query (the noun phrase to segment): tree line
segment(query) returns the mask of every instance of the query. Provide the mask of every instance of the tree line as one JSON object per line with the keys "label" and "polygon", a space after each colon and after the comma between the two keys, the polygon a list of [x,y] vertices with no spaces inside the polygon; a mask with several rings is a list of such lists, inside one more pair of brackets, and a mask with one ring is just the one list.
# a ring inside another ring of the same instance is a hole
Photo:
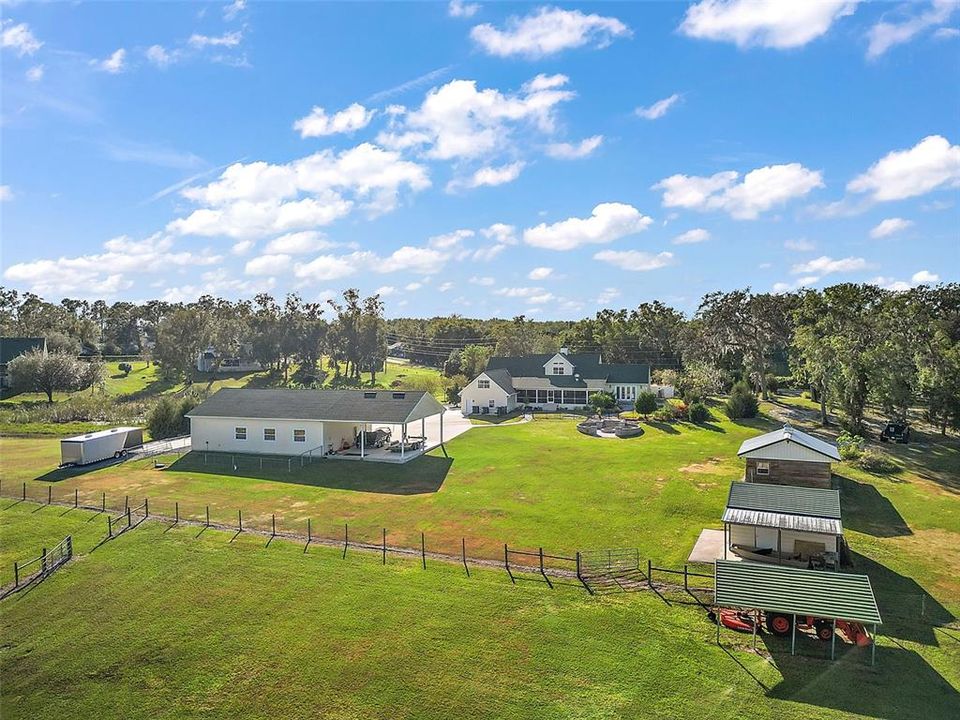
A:
{"label": "tree line", "polygon": [[773,386],[787,381],[808,390],[819,404],[824,423],[830,407],[839,408],[850,431],[862,432],[865,406],[873,402],[891,415],[906,415],[908,408],[920,406],[941,431],[960,428],[960,284],[953,283],[893,292],[868,284],[841,284],[823,289],[777,294],[752,292],[750,288],[706,294],[691,317],[657,300],[631,309],[604,309],[579,321],[537,321],[521,315],[510,319],[476,319],[457,316],[384,319],[384,304],[377,295],[365,298],[353,288],[327,303],[306,303],[296,293],[279,300],[264,292],[249,300],[230,301],[206,295],[193,303],[87,301],[68,299],[52,304],[35,295],[0,288],[0,331],[5,336],[45,336],[50,349],[72,354],[145,356],[158,361],[163,373],[190,378],[199,352],[211,345],[221,358],[247,355],[288,378],[288,370],[295,364],[307,383],[323,357],[331,359],[329,369],[349,382],[368,372],[372,383],[389,352],[438,369],[461,384],[482,370],[490,356],[554,352],[561,346],[573,352],[598,352],[606,362],[651,364],[661,378],[696,389],[696,394],[726,392],[741,379],[766,398]]}

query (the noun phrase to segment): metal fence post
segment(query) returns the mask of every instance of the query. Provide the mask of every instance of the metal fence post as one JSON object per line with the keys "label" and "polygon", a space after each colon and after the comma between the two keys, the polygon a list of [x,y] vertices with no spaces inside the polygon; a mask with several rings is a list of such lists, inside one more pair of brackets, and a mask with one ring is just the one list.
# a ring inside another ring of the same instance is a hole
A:
{"label": "metal fence post", "polygon": [[42,547],[41,562],[41,573],[45,573],[47,569],[47,549]]}
{"label": "metal fence post", "polygon": [[129,507],[129,496],[125,495],[124,508],[125,512]]}
{"label": "metal fence post", "polygon": [[19,587],[19,569],[18,564],[15,560],[14,564],[15,582],[15,587]]}
{"label": "metal fence post", "polygon": [[688,568],[687,564],[684,564],[684,590],[689,593],[688,584]]}
{"label": "metal fence post", "polygon": [[72,549],[72,536],[67,536],[66,540],[67,552],[67,559],[71,559],[73,554]]}
{"label": "metal fence post", "polygon": [[386,556],[386,530],[384,527],[382,530],[382,562],[385,566]]}
{"label": "metal fence post", "polygon": [[79,507],[78,506],[78,489],[75,489],[75,508]]}
{"label": "metal fence post", "polygon": [[462,538],[462,557],[464,566],[468,577],[470,576],[469,568],[467,564],[466,552],[465,543],[465,538]]}
{"label": "metal fence post", "polygon": [[108,537],[112,537],[113,536],[112,529],[112,519],[108,514],[107,518],[108,522]]}
{"label": "metal fence post", "polygon": [[22,500],[26,500],[26,482],[23,483],[22,492]]}
{"label": "metal fence post", "polygon": [[504,547],[504,552],[505,568],[509,575],[511,580],[511,582],[515,584],[515,579],[510,569],[509,560],[509,553],[508,546],[505,542]]}
{"label": "metal fence post", "polygon": [[129,507],[128,506],[126,510],[127,524],[127,528],[131,527],[131,511]]}
{"label": "metal fence post", "polygon": [[175,524],[179,524],[179,503],[177,500],[175,503]]}
{"label": "metal fence post", "polygon": [[308,545],[312,540],[312,533],[311,520],[312,519],[308,518]]}
{"label": "metal fence post", "polygon": [[106,491],[102,492],[102,498],[101,511],[104,512],[105,510],[105,492]]}
{"label": "metal fence post", "polygon": [[207,505],[206,508],[206,522],[205,527],[209,527],[210,525],[210,520],[209,505]]}
{"label": "metal fence post", "polygon": [[348,544],[348,525],[346,522],[344,525],[344,546],[342,558],[346,559],[345,558],[347,550]]}
{"label": "metal fence post", "polygon": [[647,568],[647,572],[648,586],[652,589],[653,585],[652,584],[652,561],[648,558]]}
{"label": "metal fence post", "polygon": [[425,539],[424,532],[421,532],[421,547],[422,565],[423,569],[426,569],[425,550]]}

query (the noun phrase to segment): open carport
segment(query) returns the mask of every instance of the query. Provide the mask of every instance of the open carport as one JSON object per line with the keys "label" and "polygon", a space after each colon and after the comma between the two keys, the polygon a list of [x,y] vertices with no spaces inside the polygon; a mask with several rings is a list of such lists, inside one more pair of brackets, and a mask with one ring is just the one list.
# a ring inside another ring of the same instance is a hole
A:
{"label": "open carport", "polygon": [[[798,619],[813,618],[832,622],[831,659],[835,658],[835,641],[838,622],[864,624],[872,627],[871,664],[875,663],[876,633],[882,621],[869,577],[864,575],[828,572],[754,563],[717,560],[715,566],[715,606],[721,608],[754,612],[758,621],[760,612],[790,617],[791,654],[795,654]],[[720,624],[718,620],[717,627],[718,643]]]}

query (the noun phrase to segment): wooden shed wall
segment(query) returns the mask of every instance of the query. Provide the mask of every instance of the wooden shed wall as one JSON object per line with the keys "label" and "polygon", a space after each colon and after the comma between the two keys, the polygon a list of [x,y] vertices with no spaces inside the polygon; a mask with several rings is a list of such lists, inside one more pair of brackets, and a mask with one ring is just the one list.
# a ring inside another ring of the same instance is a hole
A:
{"label": "wooden shed wall", "polygon": [[[823,488],[832,488],[831,471],[831,462],[812,462],[806,461],[747,458],[746,463],[745,481],[750,482]],[[756,468],[758,462],[769,463],[770,472],[766,475],[757,475]]]}

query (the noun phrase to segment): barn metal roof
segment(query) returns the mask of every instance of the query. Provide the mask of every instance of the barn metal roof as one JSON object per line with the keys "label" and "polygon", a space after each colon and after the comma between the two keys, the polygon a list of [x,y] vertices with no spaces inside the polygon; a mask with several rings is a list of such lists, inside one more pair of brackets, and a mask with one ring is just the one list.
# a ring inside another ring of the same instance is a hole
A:
{"label": "barn metal roof", "polygon": [[747,439],[742,443],[738,452],[738,456],[781,442],[794,442],[828,458],[839,462],[840,458],[837,448],[832,444],[808,434],[789,425],[785,425],[783,428],[755,437]]}
{"label": "barn metal roof", "polygon": [[715,564],[715,602],[719,607],[765,610],[830,619],[854,621],[870,624],[883,623],[869,577],[864,575],[802,569],[744,561],[717,560]]}
{"label": "barn metal roof", "polygon": [[841,519],[840,496],[838,490],[756,483],[732,482],[728,496],[727,507],[740,509],[837,519]]}
{"label": "barn metal roof", "polygon": [[320,390],[224,388],[187,413],[190,418],[204,417],[362,422],[400,424],[445,412],[443,406],[425,390]]}
{"label": "barn metal roof", "polygon": [[739,525],[776,528],[822,534],[839,535],[843,533],[842,522],[837,519],[788,514],[731,508],[727,508],[723,516],[723,522]]}

